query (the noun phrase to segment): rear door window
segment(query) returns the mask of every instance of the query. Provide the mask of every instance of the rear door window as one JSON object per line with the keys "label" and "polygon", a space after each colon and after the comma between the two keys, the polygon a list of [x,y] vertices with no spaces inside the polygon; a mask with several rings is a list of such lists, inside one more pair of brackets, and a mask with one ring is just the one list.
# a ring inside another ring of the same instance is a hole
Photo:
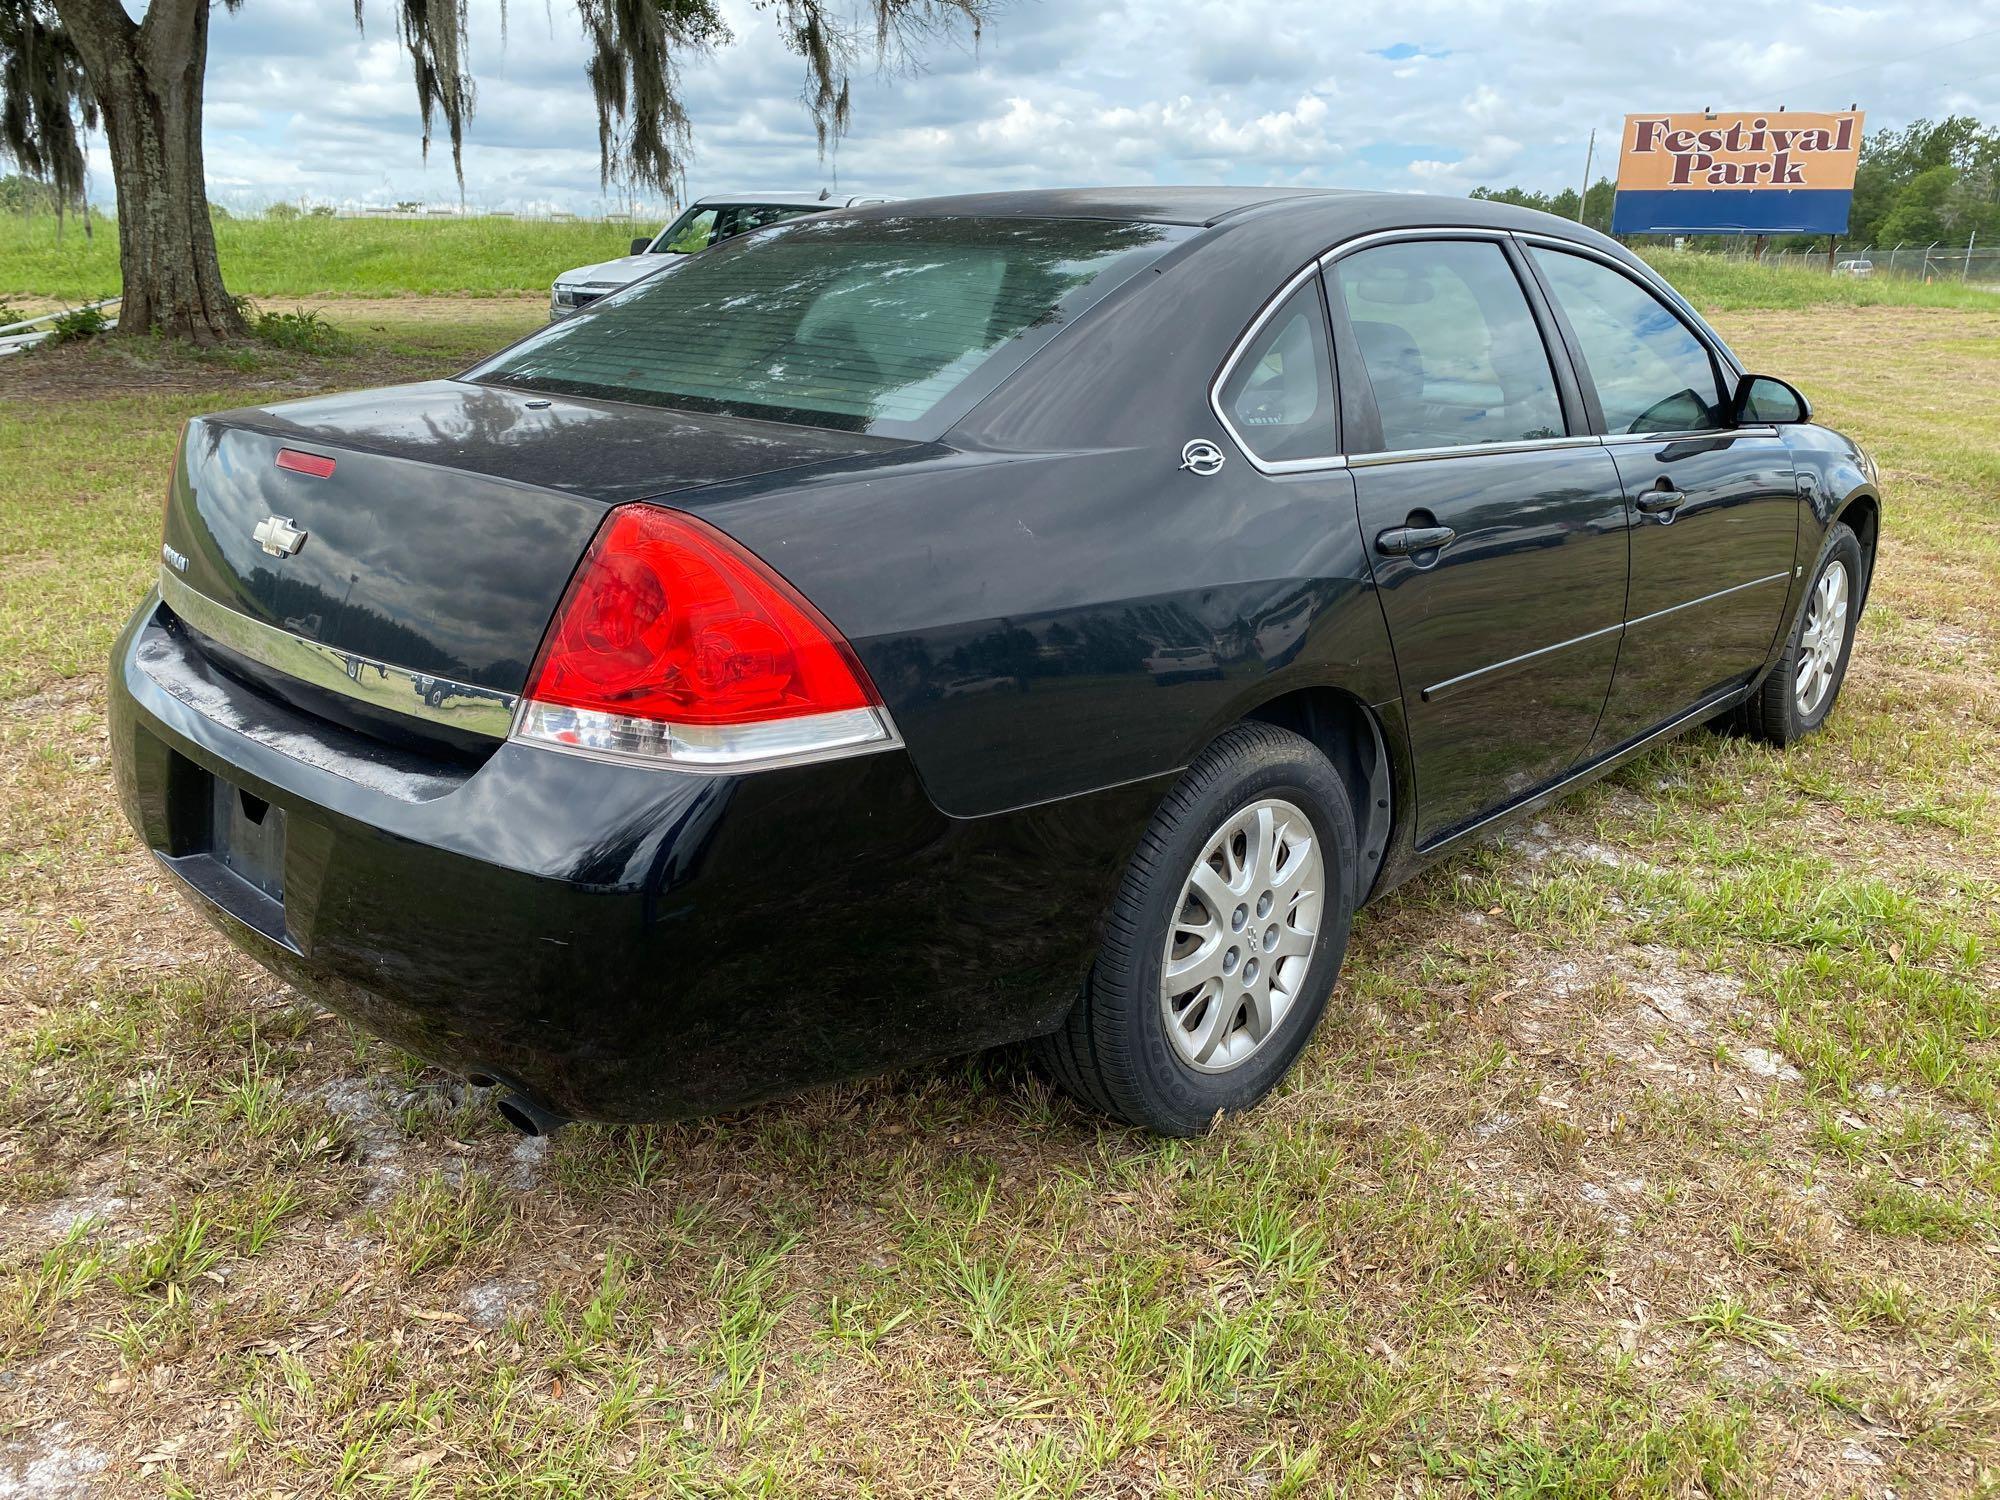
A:
{"label": "rear door window", "polygon": [[1567,432],[1553,369],[1524,292],[1501,246],[1485,240],[1439,240],[1392,243],[1345,256],[1335,262],[1334,275],[1379,413],[1385,450],[1402,451],[1557,438]]}
{"label": "rear door window", "polygon": [[1643,434],[1710,430],[1728,425],[1719,374],[1708,349],[1663,301],[1631,278],[1599,262],[1577,255],[1536,247],[1530,252],[1568,323],[1596,392],[1607,434]]}
{"label": "rear door window", "polygon": [[1220,402],[1228,423],[1247,451],[1266,463],[1295,462],[1327,457],[1337,451],[1333,409],[1333,389],[1326,316],[1318,279],[1310,278],[1275,311],[1235,361],[1221,391]]}

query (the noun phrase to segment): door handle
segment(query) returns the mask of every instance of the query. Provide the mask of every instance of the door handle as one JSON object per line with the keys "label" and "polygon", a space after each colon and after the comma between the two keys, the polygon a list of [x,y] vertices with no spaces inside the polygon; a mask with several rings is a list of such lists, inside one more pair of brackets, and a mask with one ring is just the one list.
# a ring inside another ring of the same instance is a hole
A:
{"label": "door handle", "polygon": [[1451,527],[1440,526],[1404,526],[1386,529],[1378,534],[1375,540],[1376,551],[1386,555],[1408,555],[1441,549],[1455,539],[1457,533]]}
{"label": "door handle", "polygon": [[1635,503],[1642,513],[1663,516],[1670,520],[1687,499],[1685,492],[1670,487],[1643,491]]}

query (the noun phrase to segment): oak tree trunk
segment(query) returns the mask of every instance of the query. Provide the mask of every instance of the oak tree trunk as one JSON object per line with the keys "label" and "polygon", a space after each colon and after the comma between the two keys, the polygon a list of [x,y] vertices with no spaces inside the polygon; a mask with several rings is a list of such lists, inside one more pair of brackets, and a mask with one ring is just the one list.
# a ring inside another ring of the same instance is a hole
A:
{"label": "oak tree trunk", "polygon": [[207,345],[245,336],[246,324],[222,282],[206,196],[202,138],[202,101],[210,0],[153,0],[142,23],[134,23],[117,0],[55,0],[58,14],[75,42],[102,113],[115,180],[123,298],[116,327],[121,334],[157,332]]}

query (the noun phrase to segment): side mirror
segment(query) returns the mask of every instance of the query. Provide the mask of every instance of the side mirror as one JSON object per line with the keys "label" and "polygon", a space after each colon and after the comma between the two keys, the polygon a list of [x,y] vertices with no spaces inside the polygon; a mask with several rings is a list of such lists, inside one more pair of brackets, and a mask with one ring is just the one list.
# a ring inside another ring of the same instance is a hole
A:
{"label": "side mirror", "polygon": [[1746,373],[1738,383],[1734,400],[1734,413],[1737,424],[1797,424],[1812,421],[1812,411],[1809,401],[1798,389],[1780,378]]}
{"label": "side mirror", "polygon": [[652,244],[652,236],[636,237],[631,241],[630,254],[635,255],[646,253]]}

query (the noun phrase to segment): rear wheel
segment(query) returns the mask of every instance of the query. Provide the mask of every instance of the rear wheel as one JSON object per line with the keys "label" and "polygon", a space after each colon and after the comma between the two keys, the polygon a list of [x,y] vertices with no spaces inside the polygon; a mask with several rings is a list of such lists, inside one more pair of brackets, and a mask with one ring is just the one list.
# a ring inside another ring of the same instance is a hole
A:
{"label": "rear wheel", "polygon": [[1344,955],[1353,910],[1354,822],[1345,786],[1327,758],[1305,738],[1274,726],[1252,723],[1225,732],[1194,762],[1155,814],[1121,885],[1091,977],[1062,1028],[1040,1044],[1051,1073],[1080,1102],[1118,1119],[1170,1135],[1198,1134],[1220,1113],[1246,1109],[1266,1095],[1296,1060],[1323,1009]]}
{"label": "rear wheel", "polygon": [[1735,711],[1734,726],[1744,733],[1782,748],[1817,729],[1834,707],[1849,661],[1865,575],[1865,562],[1857,537],[1846,525],[1835,523],[1827,535],[1784,652],[1758,690]]}

